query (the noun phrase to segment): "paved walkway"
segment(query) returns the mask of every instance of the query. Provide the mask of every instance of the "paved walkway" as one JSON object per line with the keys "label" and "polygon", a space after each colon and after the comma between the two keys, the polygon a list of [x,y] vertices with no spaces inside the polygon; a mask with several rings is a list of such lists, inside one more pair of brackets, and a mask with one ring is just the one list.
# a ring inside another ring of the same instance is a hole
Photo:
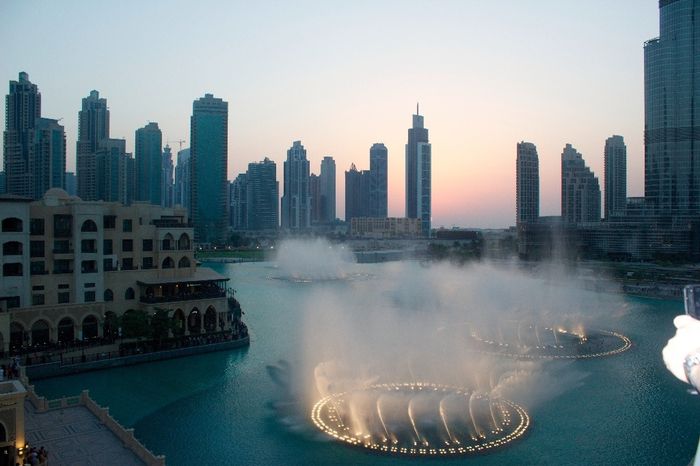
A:
{"label": "paved walkway", "polygon": [[121,441],[108,429],[84,406],[76,406],[68,408],[51,410],[44,413],[37,413],[30,401],[25,401],[25,424],[26,440],[29,445],[39,447],[44,446],[49,453],[49,464],[53,466],[63,465],[68,466],[82,465],[93,466],[125,466],[136,465],[143,466],[144,464],[132,451],[124,447]]}

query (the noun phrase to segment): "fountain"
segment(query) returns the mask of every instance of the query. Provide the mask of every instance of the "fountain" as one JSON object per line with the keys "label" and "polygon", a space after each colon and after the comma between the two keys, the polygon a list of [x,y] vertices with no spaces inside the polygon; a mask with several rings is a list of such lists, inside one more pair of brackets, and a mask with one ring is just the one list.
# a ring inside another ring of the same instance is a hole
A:
{"label": "fountain", "polygon": [[479,454],[503,447],[524,435],[530,424],[530,417],[523,408],[512,401],[463,388],[426,382],[376,384],[346,392],[325,396],[312,407],[311,418],[316,427],[334,439],[352,446],[365,448],[379,453],[410,456],[447,456]]}
{"label": "fountain", "polygon": [[521,321],[497,323],[495,331],[487,329],[477,329],[473,326],[466,324],[471,328],[467,333],[467,340],[473,350],[506,357],[529,359],[577,359],[603,357],[621,353],[631,348],[631,340],[623,334],[613,331],[597,329],[587,330],[580,324],[570,329],[560,325],[543,325]]}
{"label": "fountain", "polygon": [[313,240],[286,240],[279,246],[276,258],[275,273],[270,278],[298,283],[307,283],[355,279],[362,278],[363,275],[350,272],[351,264],[356,262],[353,253],[343,245],[334,245],[323,239]]}

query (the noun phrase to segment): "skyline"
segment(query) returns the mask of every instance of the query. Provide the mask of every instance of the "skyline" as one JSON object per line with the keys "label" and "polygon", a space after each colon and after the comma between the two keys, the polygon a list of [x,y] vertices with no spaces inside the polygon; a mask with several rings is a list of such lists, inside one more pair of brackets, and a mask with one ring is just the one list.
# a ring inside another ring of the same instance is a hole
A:
{"label": "skyline", "polygon": [[[371,144],[382,141],[389,150],[389,216],[404,216],[404,144],[416,101],[420,101],[433,146],[433,226],[502,227],[515,224],[515,145],[522,140],[536,144],[540,159],[541,215],[560,215],[560,155],[566,142],[575,146],[603,184],[603,153],[606,138],[622,134],[628,146],[628,196],[643,196],[643,42],[658,35],[658,2],[638,2],[567,4],[545,2],[529,5],[503,1],[496,5],[449,2],[436,4],[387,2],[329,6],[321,3],[244,5],[207,3],[217,14],[203,17],[189,4],[148,4],[133,8],[104,5],[89,8],[93,16],[113,17],[113,21],[83,21],[88,3],[32,7],[19,3],[2,4],[0,14],[14,19],[0,34],[5,43],[22,34],[24,47],[9,47],[0,66],[0,79],[7,83],[24,70],[42,94],[42,116],[62,119],[67,139],[67,170],[74,171],[78,112],[81,100],[94,88],[109,102],[112,137],[126,137],[127,151],[134,153],[134,131],[152,121],[160,125],[164,142],[188,138],[191,102],[209,92],[230,103],[228,180],[267,156],[278,165],[278,181],[288,146],[297,139],[307,148],[311,171],[318,174],[322,157],[332,155],[341,174],[352,164],[367,168]],[[177,25],[187,18],[193,24],[154,36],[152,24]],[[344,204],[339,197],[337,217],[344,218]],[[337,176],[337,192],[344,192],[344,180]],[[31,25],[38,34],[23,34]]]}

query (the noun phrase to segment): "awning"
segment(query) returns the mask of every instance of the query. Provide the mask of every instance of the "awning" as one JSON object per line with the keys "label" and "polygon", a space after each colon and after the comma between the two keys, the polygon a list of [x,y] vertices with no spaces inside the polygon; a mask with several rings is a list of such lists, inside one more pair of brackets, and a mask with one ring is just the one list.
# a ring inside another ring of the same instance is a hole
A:
{"label": "awning", "polygon": [[150,280],[137,280],[137,284],[147,286],[183,283],[200,283],[212,281],[229,281],[229,278],[220,274],[209,268],[203,267],[197,267],[194,275],[184,277],[162,278],[154,278]]}

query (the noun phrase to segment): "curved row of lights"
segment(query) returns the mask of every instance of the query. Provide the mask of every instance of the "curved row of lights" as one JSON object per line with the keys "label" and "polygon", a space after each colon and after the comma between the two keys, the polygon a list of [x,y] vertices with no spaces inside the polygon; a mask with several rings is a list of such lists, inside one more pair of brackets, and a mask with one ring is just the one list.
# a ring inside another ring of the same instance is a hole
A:
{"label": "curved row of lights", "polygon": [[[414,456],[437,456],[470,455],[485,453],[491,450],[502,447],[523,436],[531,424],[530,418],[525,409],[510,400],[500,399],[494,402],[499,405],[506,424],[511,426],[508,432],[503,432],[503,436],[487,441],[482,436],[481,440],[471,438],[475,442],[468,445],[462,445],[458,442],[444,447],[430,448],[426,445],[413,447],[398,445],[394,443],[377,443],[373,441],[371,435],[359,433],[355,435],[347,433],[349,429],[343,422],[339,415],[335,406],[348,393],[341,393],[324,397],[313,406],[311,413],[311,419],[317,428],[336,440],[353,446],[366,448],[373,451],[390,454]],[[366,390],[385,390],[391,392],[408,391],[438,391],[468,396],[471,392],[461,388],[438,384],[421,382],[411,383],[378,384],[367,387]],[[516,417],[516,423],[512,423],[512,417]]]}

